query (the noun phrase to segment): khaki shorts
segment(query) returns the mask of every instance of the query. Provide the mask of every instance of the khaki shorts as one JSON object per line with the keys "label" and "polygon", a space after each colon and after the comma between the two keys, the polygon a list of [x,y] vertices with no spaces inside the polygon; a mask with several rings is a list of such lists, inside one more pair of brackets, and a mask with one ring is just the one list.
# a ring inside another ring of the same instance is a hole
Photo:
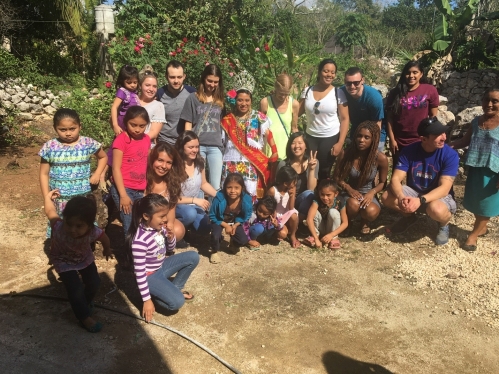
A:
{"label": "khaki shorts", "polygon": [[[452,195],[448,193],[448,195],[444,197],[439,199],[441,201],[446,205],[449,211],[453,214],[456,212],[457,206],[455,201]],[[405,196],[410,197],[419,197],[419,193],[418,193],[413,189],[407,185],[403,185],[403,192]],[[422,206],[417,210],[420,212],[425,212],[425,208],[426,207]]]}

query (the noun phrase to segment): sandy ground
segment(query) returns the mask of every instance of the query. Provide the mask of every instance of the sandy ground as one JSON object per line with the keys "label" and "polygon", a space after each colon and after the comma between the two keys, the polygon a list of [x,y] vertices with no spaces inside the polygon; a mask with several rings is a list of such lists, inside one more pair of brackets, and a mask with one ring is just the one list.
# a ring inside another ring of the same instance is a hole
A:
{"label": "sandy ground", "polygon": [[[499,372],[498,301],[497,271],[499,260],[494,250],[497,239],[497,219],[489,225],[490,235],[481,239],[477,253],[469,255],[458,248],[473,220],[461,208],[453,223],[450,243],[442,248],[435,247],[431,242],[437,227],[424,216],[406,236],[388,237],[383,229],[398,217],[384,211],[373,233],[365,238],[350,236],[342,239],[342,249],[336,252],[306,248],[292,249],[287,245],[265,246],[258,252],[243,251],[237,256],[221,253],[223,263],[216,265],[209,264],[206,249],[200,244],[201,261],[186,287],[195,294],[195,301],[187,304],[175,315],[154,314],[156,321],[181,331],[206,346],[243,373],[495,373]],[[169,331],[107,310],[97,309],[96,317],[106,325],[100,334],[89,334],[78,326],[67,302],[23,297],[1,297],[0,302],[0,359],[3,373],[62,373],[86,371],[104,373],[149,371],[167,373],[231,373],[228,369],[198,347]],[[38,184],[38,146],[21,150],[3,149],[0,161],[0,294],[13,291],[65,297],[65,291],[56,274],[48,264],[44,236],[45,221]],[[137,314],[141,305],[133,274],[120,266],[119,226],[113,223],[108,230],[118,253],[117,259],[106,262],[97,250],[96,257],[103,284],[95,301],[116,310]],[[19,165],[13,168],[8,165],[15,153]],[[458,182],[457,197],[462,196],[462,182]],[[115,286],[119,289],[107,295]]]}

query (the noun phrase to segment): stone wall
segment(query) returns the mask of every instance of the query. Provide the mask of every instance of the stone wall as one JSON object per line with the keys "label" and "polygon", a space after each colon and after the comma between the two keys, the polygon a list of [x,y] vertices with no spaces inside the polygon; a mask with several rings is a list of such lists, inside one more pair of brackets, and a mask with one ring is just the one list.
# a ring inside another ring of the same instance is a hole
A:
{"label": "stone wall", "polygon": [[61,98],[69,95],[69,92],[61,92],[57,95],[53,94],[51,90],[42,90],[31,84],[24,83],[19,79],[11,79],[0,83],[0,116],[7,116],[7,110],[15,109],[19,111],[19,118],[25,120],[33,120],[34,116],[44,114],[53,115],[60,105]]}
{"label": "stone wall", "polygon": [[493,69],[486,69],[482,70],[471,70],[467,72],[448,72],[446,75],[442,85],[439,89],[440,94],[448,98],[447,109],[457,115],[465,109],[481,106],[481,98],[484,91],[489,87],[499,86],[499,70]]}

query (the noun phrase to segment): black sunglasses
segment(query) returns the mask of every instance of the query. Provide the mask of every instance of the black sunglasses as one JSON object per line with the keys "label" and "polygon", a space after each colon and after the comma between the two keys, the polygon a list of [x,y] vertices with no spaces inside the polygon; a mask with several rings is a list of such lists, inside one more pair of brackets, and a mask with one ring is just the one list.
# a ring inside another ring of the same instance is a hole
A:
{"label": "black sunglasses", "polygon": [[314,112],[316,115],[320,114],[320,110],[318,109],[320,105],[320,102],[319,101],[315,103],[314,106]]}
{"label": "black sunglasses", "polygon": [[357,81],[347,81],[345,82],[345,86],[354,86],[356,87],[360,85],[361,81],[361,80]]}

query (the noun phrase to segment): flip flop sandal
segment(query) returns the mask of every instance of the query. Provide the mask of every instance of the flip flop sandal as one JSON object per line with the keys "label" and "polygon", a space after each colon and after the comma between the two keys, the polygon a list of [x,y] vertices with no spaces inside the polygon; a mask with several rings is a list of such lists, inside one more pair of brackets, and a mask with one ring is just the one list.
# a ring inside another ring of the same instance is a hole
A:
{"label": "flip flop sandal", "polygon": [[302,244],[297,240],[291,243],[292,248],[300,248]]}
{"label": "flip flop sandal", "polygon": [[309,246],[314,247],[315,247],[315,239],[311,236],[310,236],[303,239],[303,243]]}
{"label": "flip flop sandal", "polygon": [[368,224],[364,224],[361,229],[360,233],[363,235],[367,235],[371,233],[371,229]]}
{"label": "flip flop sandal", "polygon": [[221,262],[220,256],[217,252],[210,254],[210,263],[215,264],[217,264]]}
{"label": "flip flop sandal", "polygon": [[184,296],[185,302],[190,302],[194,300],[194,294],[193,296],[190,292],[186,291],[182,291],[182,293]]}
{"label": "flip flop sandal", "polygon": [[80,321],[80,326],[86,330],[91,333],[97,333],[101,331],[103,327],[103,326],[100,322],[96,322],[93,326],[89,327],[87,327],[82,323],[84,322]]}
{"label": "flip flop sandal", "polygon": [[251,251],[257,251],[261,249],[261,247],[259,246],[254,246],[248,245],[248,249]]}
{"label": "flip flop sandal", "polygon": [[337,239],[333,239],[329,242],[328,247],[331,250],[336,250],[341,248],[341,244],[339,240],[339,239],[335,238]]}

